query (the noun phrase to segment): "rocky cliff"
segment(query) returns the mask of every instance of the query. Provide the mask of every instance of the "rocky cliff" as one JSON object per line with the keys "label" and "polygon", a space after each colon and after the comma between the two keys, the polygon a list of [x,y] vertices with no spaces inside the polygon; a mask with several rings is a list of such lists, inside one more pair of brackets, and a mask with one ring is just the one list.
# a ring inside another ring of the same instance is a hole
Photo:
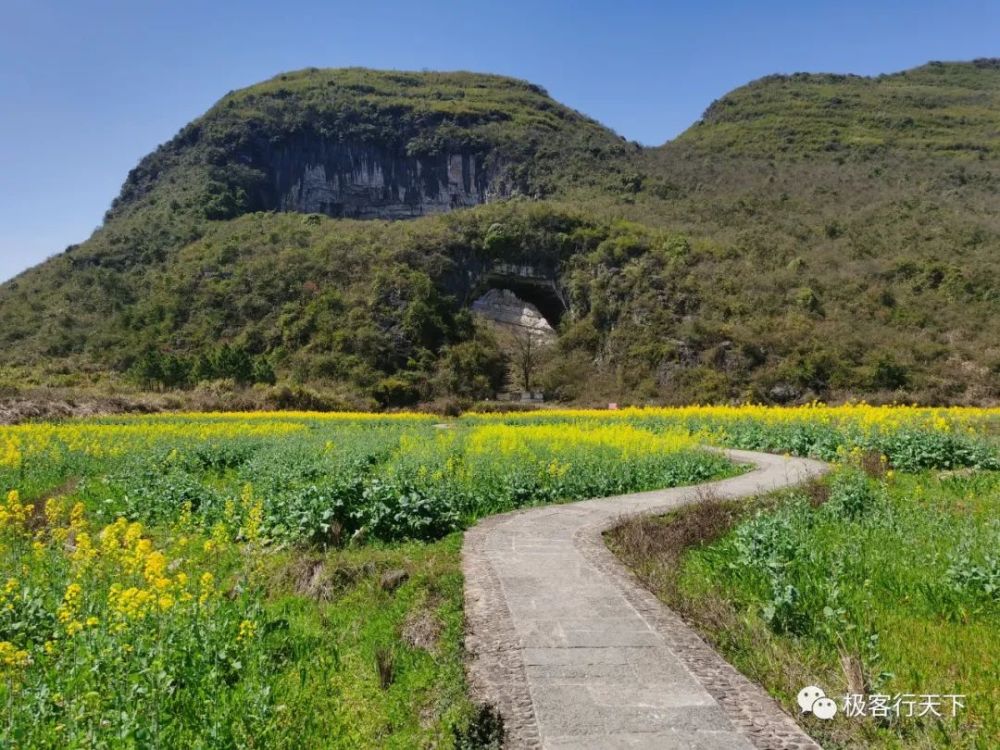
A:
{"label": "rocky cliff", "polygon": [[515,194],[541,196],[556,189],[562,176],[593,171],[583,168],[593,162],[613,163],[635,150],[612,131],[556,102],[537,86],[505,77],[462,73],[404,73],[351,69],[326,70],[310,69],[287,74],[230,94],[146,158],[130,174],[106,221],[145,205],[171,205],[171,212],[202,212],[207,219],[230,219],[247,212],[280,210],[323,214],[336,218],[403,219],[473,206]]}
{"label": "rocky cliff", "polygon": [[343,144],[319,141],[297,148],[282,148],[271,153],[268,168],[275,193],[275,204],[280,210],[324,214],[331,217],[401,219],[478,205],[502,194],[500,186],[492,184],[482,156],[468,153],[445,153],[433,156],[416,157],[394,154],[385,149],[358,143]]}

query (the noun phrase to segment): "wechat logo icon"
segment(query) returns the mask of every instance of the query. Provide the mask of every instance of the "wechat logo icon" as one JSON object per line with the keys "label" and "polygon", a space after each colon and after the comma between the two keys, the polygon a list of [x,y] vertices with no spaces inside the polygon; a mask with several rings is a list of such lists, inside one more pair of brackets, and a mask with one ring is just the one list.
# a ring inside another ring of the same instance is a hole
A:
{"label": "wechat logo icon", "polygon": [[835,701],[827,697],[822,689],[816,686],[808,686],[799,691],[797,698],[797,702],[803,713],[811,713],[818,718],[824,720],[832,719],[836,715],[838,708]]}

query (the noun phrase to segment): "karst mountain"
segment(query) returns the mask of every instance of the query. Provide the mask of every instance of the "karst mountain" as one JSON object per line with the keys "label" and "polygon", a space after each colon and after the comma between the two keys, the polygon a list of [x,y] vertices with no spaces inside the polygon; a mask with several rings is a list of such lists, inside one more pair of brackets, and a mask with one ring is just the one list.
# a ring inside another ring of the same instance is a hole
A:
{"label": "karst mountain", "polygon": [[981,403],[1000,398],[1000,59],[928,65],[878,77],[807,73],[765,77],[722,96],[680,137],[659,146],[640,146],[555,100],[536,84],[490,74],[304,69],[231,93],[136,165],[93,236],[0,286],[0,367],[29,383],[82,385],[115,376],[160,389],[190,387],[204,381],[297,383],[395,407],[448,396],[476,400],[518,388],[509,331],[480,311],[496,308],[518,320],[518,306],[548,331],[532,375],[547,399],[582,402],[798,401],[845,398]]}

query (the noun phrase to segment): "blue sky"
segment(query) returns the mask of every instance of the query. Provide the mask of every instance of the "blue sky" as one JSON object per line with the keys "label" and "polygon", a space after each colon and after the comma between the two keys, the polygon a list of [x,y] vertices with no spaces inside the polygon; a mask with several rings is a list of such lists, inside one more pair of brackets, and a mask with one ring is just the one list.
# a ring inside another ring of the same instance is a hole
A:
{"label": "blue sky", "polygon": [[713,99],[752,79],[774,72],[816,71],[873,74],[900,70],[927,62],[1000,55],[1000,4],[996,0],[789,2],[684,2],[497,0],[486,2],[452,0],[319,2],[144,0],[0,0],[0,281],[87,237],[96,228],[130,167],[228,91],[297,67],[354,65],[399,69],[463,69],[514,75],[545,86],[554,97],[642,143],[659,144],[678,134],[698,117]]}

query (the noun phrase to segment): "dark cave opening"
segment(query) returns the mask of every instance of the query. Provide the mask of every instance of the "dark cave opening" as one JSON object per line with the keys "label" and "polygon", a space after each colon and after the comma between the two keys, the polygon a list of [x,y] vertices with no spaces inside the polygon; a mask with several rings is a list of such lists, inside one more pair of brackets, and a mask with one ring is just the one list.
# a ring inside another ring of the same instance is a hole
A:
{"label": "dark cave opening", "polygon": [[566,311],[566,307],[553,282],[536,279],[530,279],[508,275],[490,275],[479,286],[473,297],[478,298],[491,289],[508,290],[512,292],[523,301],[535,306],[541,314],[555,330]]}

